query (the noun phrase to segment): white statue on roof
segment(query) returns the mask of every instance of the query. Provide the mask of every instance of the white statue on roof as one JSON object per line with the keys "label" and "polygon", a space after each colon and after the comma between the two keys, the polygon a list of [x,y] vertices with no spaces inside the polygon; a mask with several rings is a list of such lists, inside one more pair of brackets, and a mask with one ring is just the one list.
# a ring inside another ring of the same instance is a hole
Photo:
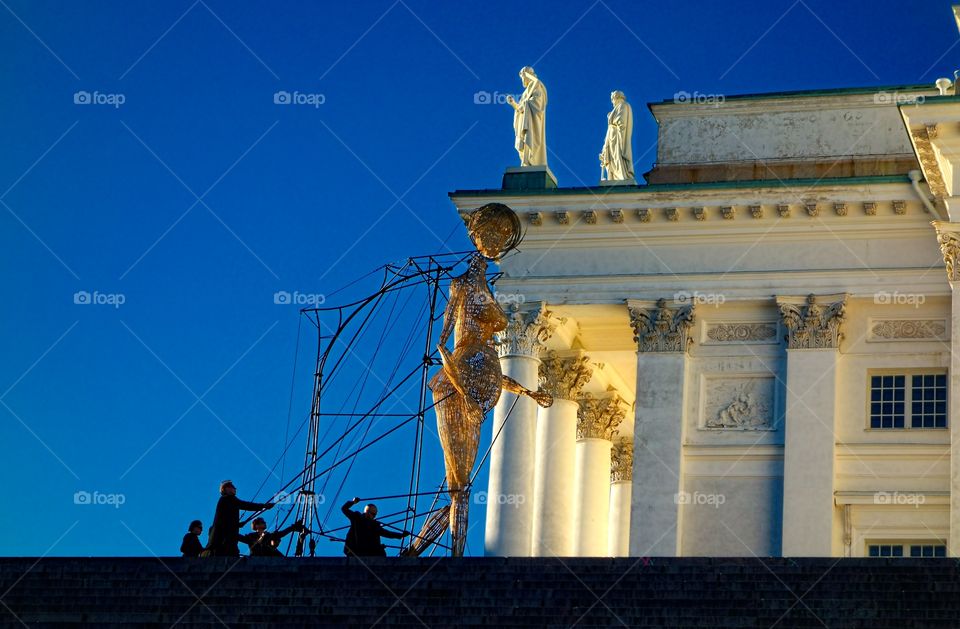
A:
{"label": "white statue on roof", "polygon": [[612,92],[610,96],[613,107],[607,116],[608,122],[607,132],[602,150],[599,156],[601,167],[601,181],[634,181],[634,171],[632,149],[633,115],[631,106],[627,103],[623,92],[618,90]]}
{"label": "white statue on roof", "polygon": [[535,73],[532,67],[526,66],[519,73],[524,89],[518,103],[511,95],[506,98],[515,111],[514,115],[515,147],[519,155],[522,167],[547,165],[547,157],[545,135],[545,112],[547,104],[547,90]]}

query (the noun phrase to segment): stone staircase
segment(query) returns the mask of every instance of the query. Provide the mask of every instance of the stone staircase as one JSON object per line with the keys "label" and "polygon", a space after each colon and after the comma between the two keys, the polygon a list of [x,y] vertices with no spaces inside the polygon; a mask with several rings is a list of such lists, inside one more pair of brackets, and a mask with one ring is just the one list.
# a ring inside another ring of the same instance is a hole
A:
{"label": "stone staircase", "polygon": [[420,627],[485,626],[498,627],[593,626],[742,628],[749,627],[861,627],[865,628],[960,627],[960,567],[954,559],[702,558],[603,559],[599,558],[441,558],[353,560],[332,557],[311,559],[49,558],[0,558],[0,626],[48,627],[87,624],[98,627],[255,625],[275,627],[410,626]]}

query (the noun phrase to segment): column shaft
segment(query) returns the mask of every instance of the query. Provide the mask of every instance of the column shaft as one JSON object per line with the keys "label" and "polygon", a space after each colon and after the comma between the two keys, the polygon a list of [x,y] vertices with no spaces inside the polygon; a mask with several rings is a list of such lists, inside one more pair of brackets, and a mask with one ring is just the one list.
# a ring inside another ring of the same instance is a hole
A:
{"label": "column shaft", "polygon": [[608,543],[608,555],[615,557],[623,557],[629,554],[630,513],[631,505],[632,480],[613,482],[610,486],[610,508]]}
{"label": "column shaft", "polygon": [[609,482],[610,456],[612,443],[608,440],[596,438],[580,439],[576,444],[574,491],[574,522],[575,538],[573,551],[575,556],[608,556]]}
{"label": "column shaft", "polygon": [[552,407],[539,409],[537,421],[535,478],[531,552],[532,556],[573,556],[574,475],[577,416],[578,406],[576,402],[566,399],[556,398]]}
{"label": "column shaft", "polygon": [[833,556],[834,485],[834,435],[837,355],[836,349],[806,350],[788,350],[786,388],[786,418],[784,452],[784,469],[782,554],[787,557]]}
{"label": "column shaft", "polygon": [[686,353],[676,352],[666,353],[640,352],[638,356],[638,375],[637,386],[633,477],[637,482],[632,494],[630,544],[630,556],[679,556],[681,551],[681,511],[677,496],[682,490],[682,447],[687,359]]}
{"label": "column shaft", "polygon": [[[533,467],[537,404],[527,397],[504,392],[494,410],[492,433],[495,439],[490,454],[489,484],[486,499],[487,504],[485,542],[485,554],[496,556],[530,556],[531,525],[532,523]],[[539,359],[527,356],[512,355],[500,359],[503,373],[528,388],[537,389]]]}

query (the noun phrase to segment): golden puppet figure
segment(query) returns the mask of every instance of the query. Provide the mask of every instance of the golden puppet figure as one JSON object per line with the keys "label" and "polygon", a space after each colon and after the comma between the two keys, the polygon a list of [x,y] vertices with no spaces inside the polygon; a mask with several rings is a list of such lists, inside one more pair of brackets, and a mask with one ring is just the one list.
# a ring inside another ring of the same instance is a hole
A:
{"label": "golden puppet figure", "polygon": [[[494,341],[495,334],[506,329],[508,318],[494,297],[486,280],[487,260],[497,260],[518,245],[522,236],[520,221],[515,212],[504,204],[490,203],[474,211],[468,219],[468,233],[478,252],[471,257],[466,273],[452,280],[438,347],[443,367],[429,382],[435,404],[439,434],[444,452],[447,485],[452,501],[449,517],[453,556],[462,556],[466,539],[468,514],[470,477],[478,451],[480,430],[485,414],[495,406],[503,390],[530,397],[543,407],[550,406],[553,401],[550,395],[541,391],[531,391],[502,373]],[[455,347],[450,351],[446,346],[452,333]]]}

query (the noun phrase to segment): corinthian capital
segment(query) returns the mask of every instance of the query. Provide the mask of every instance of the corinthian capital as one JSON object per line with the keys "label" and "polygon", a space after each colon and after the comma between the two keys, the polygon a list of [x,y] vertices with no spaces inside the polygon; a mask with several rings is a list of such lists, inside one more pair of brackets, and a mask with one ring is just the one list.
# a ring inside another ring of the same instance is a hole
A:
{"label": "corinthian capital", "polygon": [[688,335],[694,321],[693,305],[668,306],[664,299],[660,299],[651,307],[629,304],[628,308],[635,341],[640,352],[686,352],[692,340]]}
{"label": "corinthian capital", "polygon": [[838,348],[841,337],[840,328],[845,316],[845,305],[846,295],[837,295],[818,298],[811,294],[801,303],[799,298],[777,297],[778,307],[786,330],[788,349],[809,349]]}
{"label": "corinthian capital", "polygon": [[632,439],[626,438],[621,438],[614,442],[611,454],[611,482],[626,481],[632,480],[633,455],[633,444]]}
{"label": "corinthian capital", "polygon": [[938,243],[945,263],[948,281],[952,284],[960,279],[960,231],[960,224],[953,223],[945,221],[936,221],[933,223],[937,232]]}
{"label": "corinthian capital", "polygon": [[506,329],[496,335],[495,341],[500,357],[513,356],[521,356],[538,357],[546,340],[553,334],[553,327],[549,321],[550,313],[541,306],[530,310],[520,310],[517,304],[512,304],[507,314],[508,322]]}
{"label": "corinthian capital", "polygon": [[577,429],[577,439],[595,438],[612,440],[626,414],[625,404],[619,396],[615,394],[603,397],[597,397],[587,393],[580,396],[578,400],[579,405]]}
{"label": "corinthian capital", "polygon": [[539,368],[539,385],[541,390],[549,393],[555,398],[570,400],[576,400],[583,386],[590,380],[593,370],[589,363],[589,357],[583,356],[558,357],[555,351],[550,351],[542,358]]}

